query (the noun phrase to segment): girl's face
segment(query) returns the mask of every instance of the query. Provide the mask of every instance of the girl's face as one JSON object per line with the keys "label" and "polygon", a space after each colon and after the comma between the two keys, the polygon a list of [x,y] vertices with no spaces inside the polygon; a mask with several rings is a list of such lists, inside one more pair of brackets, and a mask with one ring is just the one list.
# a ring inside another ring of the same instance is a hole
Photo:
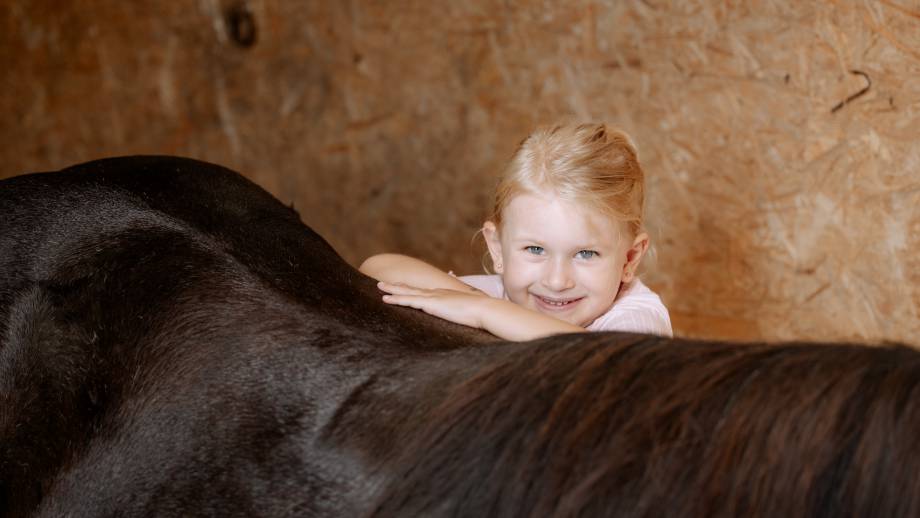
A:
{"label": "girl's face", "polygon": [[502,212],[503,220],[501,230],[488,220],[484,225],[483,231],[497,273],[501,274],[506,293],[514,303],[584,328],[611,307],[622,282],[628,282],[633,278],[640,259],[648,246],[648,235],[642,234],[633,239],[627,237],[626,225],[599,211],[561,200],[548,192],[535,194],[526,193],[515,196]]}

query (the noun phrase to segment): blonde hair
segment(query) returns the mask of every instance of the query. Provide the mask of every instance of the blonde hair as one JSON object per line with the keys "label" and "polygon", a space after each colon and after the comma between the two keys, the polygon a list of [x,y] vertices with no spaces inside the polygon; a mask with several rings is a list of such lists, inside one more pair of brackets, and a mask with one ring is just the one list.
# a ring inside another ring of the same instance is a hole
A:
{"label": "blonde hair", "polygon": [[514,197],[523,193],[536,193],[549,190],[566,201],[588,205],[625,223],[633,238],[642,231],[644,203],[644,173],[638,161],[636,150],[629,136],[624,132],[601,123],[560,125],[538,129],[522,141],[500,178],[497,188],[491,219],[497,226],[501,226],[502,212]]}

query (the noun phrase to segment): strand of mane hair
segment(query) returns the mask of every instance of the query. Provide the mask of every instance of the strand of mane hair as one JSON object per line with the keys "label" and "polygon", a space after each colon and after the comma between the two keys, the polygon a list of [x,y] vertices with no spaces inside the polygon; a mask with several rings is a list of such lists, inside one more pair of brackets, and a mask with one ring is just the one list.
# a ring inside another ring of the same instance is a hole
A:
{"label": "strand of mane hair", "polygon": [[611,333],[549,338],[521,346],[456,389],[412,439],[417,446],[398,460],[396,473],[380,494],[372,516],[436,515],[567,516],[920,516],[920,404],[920,352],[905,346],[704,343]]}

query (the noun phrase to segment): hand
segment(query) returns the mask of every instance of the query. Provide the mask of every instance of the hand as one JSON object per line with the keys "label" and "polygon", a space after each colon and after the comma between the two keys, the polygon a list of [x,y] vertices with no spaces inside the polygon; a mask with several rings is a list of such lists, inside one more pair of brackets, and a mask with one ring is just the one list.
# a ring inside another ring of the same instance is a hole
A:
{"label": "hand", "polygon": [[449,289],[427,289],[419,288],[400,283],[378,282],[378,288],[387,293],[382,300],[387,303],[419,309],[427,313],[452,322],[472,327],[481,328],[482,324],[481,313],[485,302],[492,300],[489,296],[471,287],[469,291],[464,291]]}

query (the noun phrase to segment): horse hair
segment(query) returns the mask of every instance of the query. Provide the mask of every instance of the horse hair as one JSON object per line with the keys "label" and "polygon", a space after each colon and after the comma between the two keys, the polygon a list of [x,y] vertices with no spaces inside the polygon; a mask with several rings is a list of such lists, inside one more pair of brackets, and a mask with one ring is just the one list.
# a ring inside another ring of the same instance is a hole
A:
{"label": "horse hair", "polygon": [[56,172],[31,174],[0,181],[0,499],[0,516],[376,516],[920,516],[920,387],[920,352],[903,345],[707,342],[623,333],[562,334],[521,344],[509,342],[408,309],[384,304],[374,282],[345,263],[293,210],[232,170],[188,158],[139,156],[98,160]]}

